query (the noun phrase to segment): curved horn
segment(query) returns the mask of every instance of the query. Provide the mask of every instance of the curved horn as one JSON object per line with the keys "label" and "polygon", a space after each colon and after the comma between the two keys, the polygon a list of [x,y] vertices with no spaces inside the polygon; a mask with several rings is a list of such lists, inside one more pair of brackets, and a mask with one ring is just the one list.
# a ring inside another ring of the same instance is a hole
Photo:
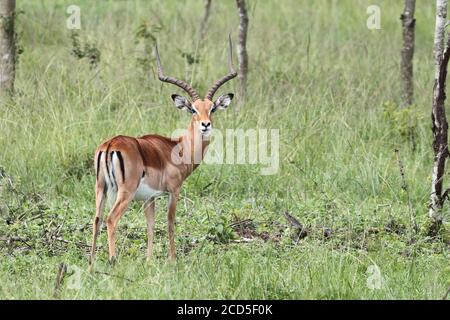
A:
{"label": "curved horn", "polygon": [[212,100],[213,97],[216,92],[223,84],[237,76],[237,72],[234,69],[232,63],[232,44],[230,35],[229,34],[229,38],[228,59],[228,63],[229,73],[225,76],[217,81],[216,82],[209,90],[206,96],[207,99]]}
{"label": "curved horn", "polygon": [[200,99],[199,95],[198,94],[190,85],[183,81],[172,77],[166,76],[163,73],[157,44],[155,44],[155,51],[157,63],[157,67],[158,77],[161,81],[173,84],[181,88],[187,92],[194,102],[196,100]]}

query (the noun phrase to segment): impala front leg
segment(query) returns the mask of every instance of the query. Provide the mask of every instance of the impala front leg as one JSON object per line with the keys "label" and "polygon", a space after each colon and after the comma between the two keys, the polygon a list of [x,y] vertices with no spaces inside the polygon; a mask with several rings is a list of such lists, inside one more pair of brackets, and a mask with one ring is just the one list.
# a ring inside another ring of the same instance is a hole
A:
{"label": "impala front leg", "polygon": [[176,255],[175,240],[174,236],[175,230],[175,225],[176,206],[178,199],[179,195],[179,191],[174,192],[170,193],[169,199],[168,216],[168,224],[169,246],[169,259],[173,261],[176,259]]}
{"label": "impala front leg", "polygon": [[148,243],[147,254],[147,262],[150,262],[151,260],[153,248],[154,231],[155,219],[155,200],[151,198],[150,202],[145,205],[144,210],[147,222]]}

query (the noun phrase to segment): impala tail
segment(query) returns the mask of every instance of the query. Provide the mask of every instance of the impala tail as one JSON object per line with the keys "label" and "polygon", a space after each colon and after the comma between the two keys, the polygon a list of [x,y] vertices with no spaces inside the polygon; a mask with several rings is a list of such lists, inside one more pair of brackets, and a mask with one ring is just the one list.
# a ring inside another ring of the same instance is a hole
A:
{"label": "impala tail", "polygon": [[96,171],[97,183],[99,186],[103,185],[103,196],[106,195],[108,208],[109,206],[110,208],[116,199],[118,188],[118,184],[124,182],[125,178],[125,166],[123,156],[121,152],[116,150],[110,151],[110,143],[108,143],[105,151],[99,151],[97,156]]}

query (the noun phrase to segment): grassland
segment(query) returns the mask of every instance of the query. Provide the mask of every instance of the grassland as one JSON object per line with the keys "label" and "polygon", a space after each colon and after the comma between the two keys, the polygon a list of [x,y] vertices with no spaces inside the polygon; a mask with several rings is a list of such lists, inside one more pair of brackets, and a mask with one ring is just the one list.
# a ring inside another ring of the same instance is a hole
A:
{"label": "grassland", "polygon": [[[53,299],[57,267],[62,261],[70,267],[57,297],[67,299],[158,298],[347,299],[441,299],[450,285],[449,244],[445,234],[434,240],[425,235],[431,175],[432,154],[430,120],[433,67],[432,50],[434,23],[434,4],[419,0],[416,11],[415,106],[400,112],[400,58],[402,1],[297,1],[249,1],[250,26],[248,47],[250,62],[247,99],[216,115],[216,128],[280,128],[280,170],[276,175],[262,176],[257,165],[203,165],[186,181],[177,213],[178,260],[175,266],[167,262],[166,198],[158,201],[154,260],[150,267],[145,262],[146,235],[144,215],[137,204],[132,207],[119,224],[117,245],[119,258],[115,266],[107,264],[106,231],[101,234],[96,274],[87,272],[87,246],[91,239],[91,221],[94,211],[94,188],[93,151],[102,140],[118,134],[137,135],[153,132],[170,135],[175,128],[185,128],[190,116],[175,109],[169,97],[176,89],[155,79],[151,49],[154,37],[158,39],[166,71],[189,80],[202,92],[225,72],[226,35],[230,32],[236,40],[238,20],[233,1],[215,1],[205,42],[198,43],[198,31],[203,1],[18,1],[18,40],[23,50],[18,63],[15,99],[2,102],[0,110],[0,213],[0,297],[5,299]],[[82,29],[78,32],[82,50],[101,52],[97,66],[90,65],[89,58],[78,58],[71,54],[74,46],[71,31],[66,28],[66,8],[72,4],[80,5]],[[298,241],[283,215],[287,210],[308,228],[308,236]],[[381,30],[368,30],[366,7],[377,3],[381,9]],[[238,243],[240,233],[228,225],[247,218],[252,222],[247,226],[255,241]],[[398,148],[406,178],[407,192],[404,188],[394,150]],[[415,215],[420,229],[416,236],[410,230],[410,215]],[[373,289],[373,266],[378,266],[382,280]],[[332,229],[331,237],[322,236],[323,227]],[[189,64],[187,56],[198,57],[198,63]],[[222,90],[236,91],[234,82]],[[444,221],[450,219],[446,206]]]}

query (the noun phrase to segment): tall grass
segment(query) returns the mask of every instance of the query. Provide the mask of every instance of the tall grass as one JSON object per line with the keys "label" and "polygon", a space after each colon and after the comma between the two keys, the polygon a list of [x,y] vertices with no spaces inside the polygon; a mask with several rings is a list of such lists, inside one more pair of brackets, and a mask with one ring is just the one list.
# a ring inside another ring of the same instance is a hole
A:
{"label": "tall grass", "polygon": [[[432,36],[434,28],[434,8],[432,3],[417,2],[415,66],[415,151],[396,123],[385,113],[385,103],[400,104],[400,95],[401,1],[376,1],[381,9],[381,30],[368,30],[366,8],[374,1],[248,1],[250,20],[248,43],[250,69],[247,100],[215,115],[216,128],[280,128],[280,171],[273,176],[261,176],[256,165],[202,165],[185,183],[177,215],[178,264],[167,265],[165,198],[158,202],[156,260],[150,268],[143,263],[146,244],[144,217],[138,205],[133,206],[120,222],[118,240],[119,262],[113,269],[106,264],[106,236],[102,233],[98,269],[111,275],[82,273],[81,290],[63,289],[62,298],[440,298],[447,289],[448,243],[422,238],[410,245],[403,236],[384,232],[384,226],[391,220],[408,225],[409,210],[394,152],[400,150],[414,210],[420,226],[426,222],[432,155],[430,121],[432,78]],[[170,135],[173,130],[187,126],[190,117],[173,107],[169,95],[178,89],[160,83],[155,76],[151,40],[139,38],[136,33],[144,23],[158,40],[166,73],[191,81],[201,93],[226,72],[226,39],[228,32],[236,40],[238,20],[234,1],[214,1],[208,30],[204,43],[198,43],[198,30],[202,13],[202,1],[76,1],[81,8],[80,41],[94,44],[101,53],[99,67],[91,69],[86,59],[76,59],[72,54],[71,31],[66,28],[66,9],[73,1],[17,1],[18,8],[25,12],[18,17],[19,41],[25,50],[18,63],[15,99],[4,102],[0,110],[0,164],[11,178],[17,191],[3,195],[2,216],[10,216],[12,206],[19,211],[40,206],[44,216],[25,224],[0,222],[0,234],[43,238],[53,226],[63,225],[61,237],[69,242],[49,245],[37,241],[30,250],[11,248],[4,243],[0,252],[0,296],[4,298],[52,298],[57,265],[61,261],[86,269],[86,253],[76,243],[89,243],[94,201],[93,151],[100,142],[116,134],[137,135],[156,133]],[[214,244],[204,238],[211,228],[220,223],[222,215],[228,221],[247,218],[255,220],[259,231],[282,232],[281,241],[276,243],[259,241],[249,244]],[[309,236],[296,245],[281,213],[288,210],[307,226],[325,226],[346,234],[328,242]],[[366,286],[368,265],[377,264],[385,281],[381,289],[372,290]],[[182,53],[194,55],[200,63],[188,64]],[[17,193],[30,197],[37,194],[39,200],[24,202]],[[365,231],[376,227],[382,232],[374,236]],[[220,90],[236,91],[234,82]]]}

